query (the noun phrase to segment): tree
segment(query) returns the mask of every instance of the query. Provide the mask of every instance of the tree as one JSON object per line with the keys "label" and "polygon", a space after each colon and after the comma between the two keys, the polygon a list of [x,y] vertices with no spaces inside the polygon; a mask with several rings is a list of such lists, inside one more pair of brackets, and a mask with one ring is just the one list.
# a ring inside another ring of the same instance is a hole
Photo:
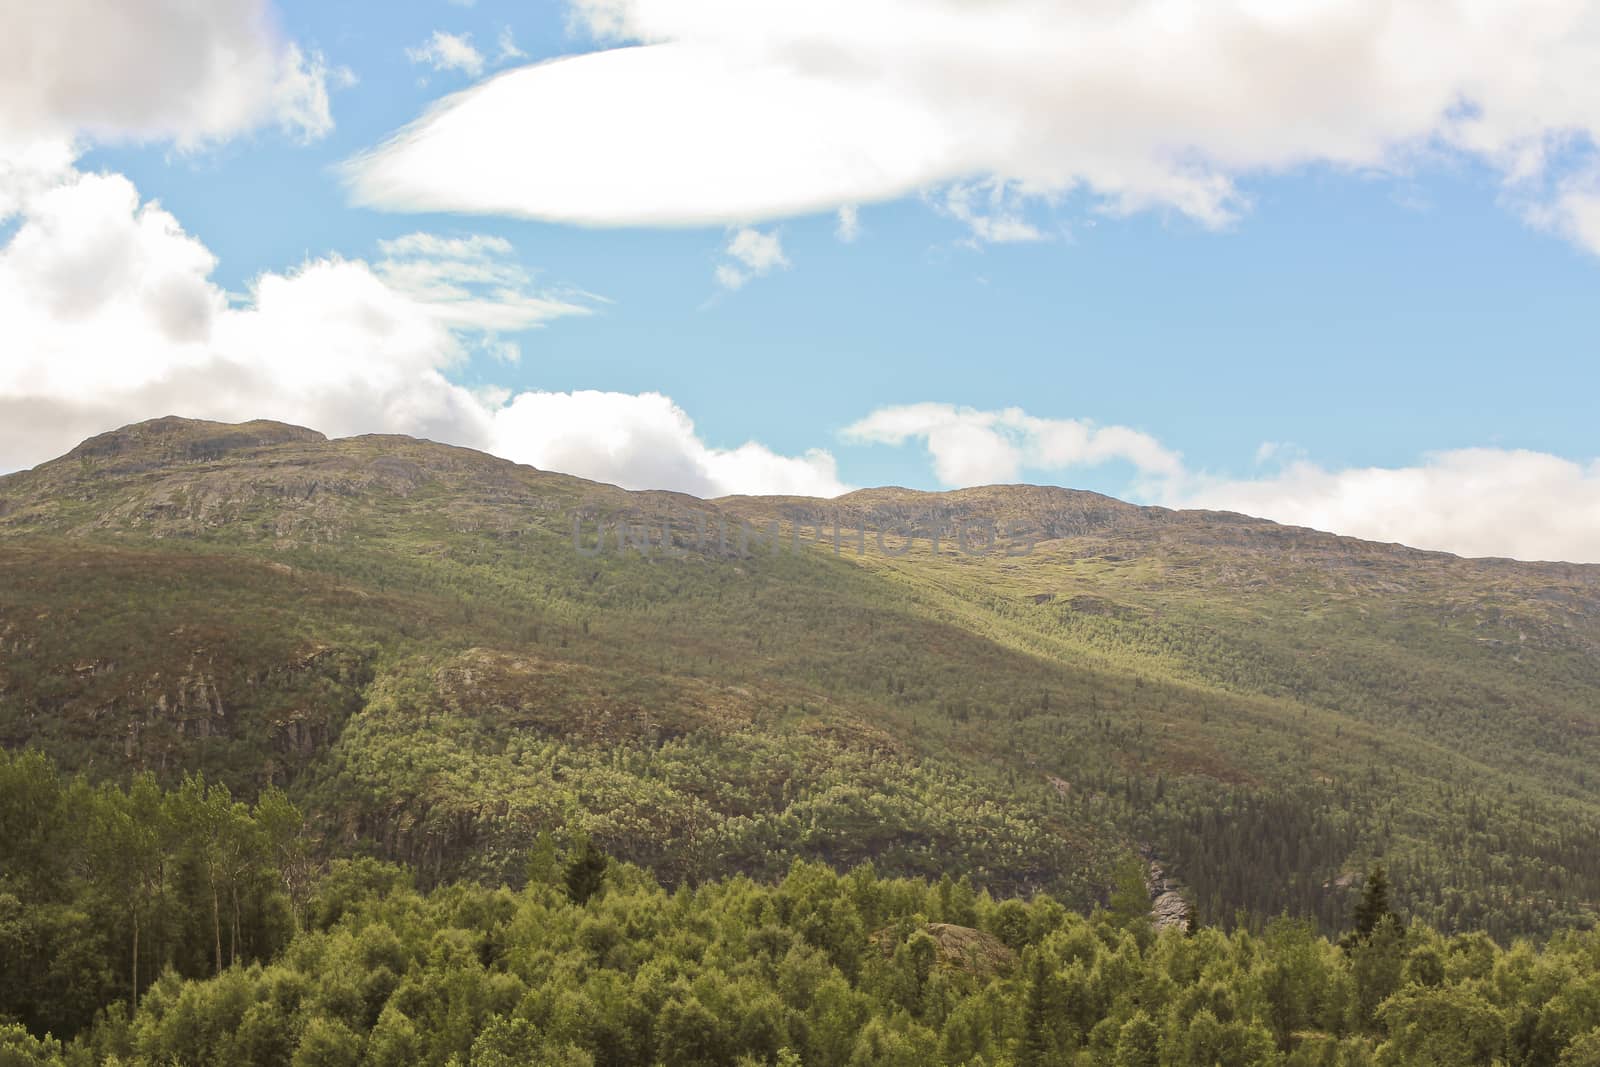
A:
{"label": "tree", "polygon": [[227,892],[231,914],[229,945],[229,967],[237,961],[241,934],[241,891],[259,871],[261,862],[267,851],[266,839],[243,802],[233,802],[224,789],[220,826],[221,831],[218,842],[219,866]]}
{"label": "tree", "polygon": [[63,1048],[60,1042],[48,1037],[42,1039],[34,1038],[21,1024],[9,1023],[0,1023],[0,1063],[8,1067],[61,1067],[67,1062],[63,1057]]}
{"label": "tree", "polygon": [[1368,1026],[1376,1019],[1379,1005],[1400,987],[1405,957],[1404,935],[1393,916],[1385,916],[1367,939],[1357,941],[1350,949],[1352,975],[1356,984],[1361,1026]]}
{"label": "tree", "polygon": [[1137,1012],[1120,1028],[1115,1049],[1114,1061],[1115,1067],[1157,1067],[1159,1060],[1160,1031],[1148,1014],[1141,1010]]}
{"label": "tree", "polygon": [[343,1023],[320,1016],[314,1016],[308,1022],[293,1056],[292,1067],[354,1067],[361,1060],[361,1037]]}
{"label": "tree", "polygon": [[572,901],[580,906],[585,905],[603,886],[608,864],[607,858],[585,834],[577,844],[565,867],[564,882],[568,895]]}
{"label": "tree", "polygon": [[124,902],[127,911],[130,946],[130,1004],[136,1011],[140,986],[142,934],[146,917],[155,898],[163,892],[166,879],[165,863],[172,827],[159,786],[148,773],[135,778],[126,794],[108,782],[95,797],[91,808],[94,848],[91,854],[95,869],[111,896]]}
{"label": "tree", "polygon": [[731,1042],[725,1021],[714,1015],[695,997],[691,996],[686,1000],[672,999],[664,1005],[656,1022],[659,1061],[670,1067],[726,1062],[731,1058]]}
{"label": "tree", "polygon": [[1148,943],[1152,932],[1151,901],[1144,863],[1136,856],[1128,855],[1117,866],[1115,883],[1110,901],[1110,915],[1117,928],[1132,931],[1142,945]]}
{"label": "tree", "polygon": [[303,815],[282,790],[272,787],[261,794],[255,809],[255,821],[264,836],[266,847],[275,860],[281,881],[288,896],[295,931],[302,929],[311,886],[313,867],[306,844],[306,829]]}
{"label": "tree", "polygon": [[1378,1049],[1376,1064],[1383,1065],[1429,1064],[1433,1067],[1466,1067],[1493,1062],[1503,1054],[1506,1037],[1506,1022],[1501,1012],[1476,993],[1462,987],[1438,988],[1410,987],[1385,1002],[1377,1012],[1392,1036]]}
{"label": "tree", "polygon": [[1352,915],[1353,937],[1358,940],[1367,940],[1385,917],[1392,917],[1397,926],[1403,927],[1400,917],[1393,911],[1390,901],[1390,888],[1385,868],[1381,864],[1374,867],[1366,880],[1361,899],[1357,904]]}
{"label": "tree", "polygon": [[203,775],[187,776],[178,791],[170,797],[174,818],[189,852],[204,874],[211,901],[211,909],[215,973],[223,970],[221,924],[221,904],[228,853],[226,842],[229,835],[228,823],[232,806],[231,796],[224,785],[219,784],[208,787]]}
{"label": "tree", "polygon": [[525,866],[526,881],[531,885],[550,885],[555,883],[559,867],[555,842],[552,833],[547,829],[539,832],[528,854]]}
{"label": "tree", "polygon": [[1600,1067],[1600,1026],[1574,1039],[1561,1054],[1560,1067]]}
{"label": "tree", "polygon": [[1056,1024],[1062,1013],[1062,984],[1042,949],[1036,949],[1029,955],[1025,998],[1023,1004],[1021,1045],[1017,1060],[1024,1067],[1033,1067],[1057,1062],[1059,1041]]}

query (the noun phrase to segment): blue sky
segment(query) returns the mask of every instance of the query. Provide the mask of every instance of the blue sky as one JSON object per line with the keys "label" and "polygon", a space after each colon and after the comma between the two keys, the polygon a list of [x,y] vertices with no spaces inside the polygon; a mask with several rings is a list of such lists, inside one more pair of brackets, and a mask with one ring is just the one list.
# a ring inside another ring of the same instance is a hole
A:
{"label": "blue sky", "polygon": [[[891,195],[867,183],[858,199],[818,185],[815,206],[708,219],[740,159],[628,156],[634,126],[596,104],[584,139],[543,132],[541,114],[581,104],[530,78],[505,128],[471,134],[525,147],[464,166],[527,167],[531,189],[544,171],[621,165],[704,181],[717,194],[656,226],[629,222],[650,204],[648,182],[623,202],[538,200],[470,212],[434,209],[461,198],[431,178],[375,207],[349,166],[454,92],[476,92],[499,73],[575,53],[726,45],[701,24],[645,0],[565,4],[412,4],[278,3],[265,50],[296,48],[326,88],[326,117],[290,130],[266,111],[189,142],[183,116],[148,118],[159,132],[105,134],[75,118],[69,177],[119,174],[216,259],[205,281],[246,309],[260,277],[297,278],[308,264],[333,260],[379,265],[407,235],[507,243],[453,254],[451,285],[488,262],[520,294],[566,308],[495,330],[448,320],[455,355],[415,359],[494,405],[520,394],[664,394],[692,423],[694,455],[659,466],[514,435],[457,441],[600,478],[703,492],[894,484],[933,489],[980,479],[1054,482],[1154,502],[1234,507],[1349,532],[1471,552],[1600,559],[1594,296],[1600,265],[1586,222],[1591,136],[1564,114],[1543,122],[1524,97],[1488,132],[1450,128],[1459,105],[1380,129],[1343,129],[1306,149],[1291,114],[1277,133],[1244,122],[1194,142],[1228,192],[1215,203],[1104,176],[1132,170],[1120,135],[1082,162],[1001,149],[991,170],[939,171]],[[148,418],[157,397],[215,418],[205,401],[145,385],[83,409]],[[1506,501],[1575,511],[1543,540],[1520,540],[1503,527]],[[1138,443],[1053,452],[1039,443],[1058,423],[1075,433],[1110,427],[1143,436]],[[831,457],[819,481],[748,473],[818,449]],[[421,52],[436,33],[473,46],[482,66],[441,67]],[[369,427],[323,415],[328,433],[387,428],[451,438],[449,419]],[[951,205],[964,183],[982,215],[1015,226],[1011,241]],[[38,219],[0,202],[0,241]],[[741,232],[771,255],[742,264],[732,248]],[[1546,145],[1533,174],[1511,159],[1531,141]],[[859,233],[841,240],[836,205],[858,210]],[[750,441],[764,451],[748,471],[727,454]],[[407,176],[437,163],[402,145]],[[579,210],[614,225],[551,222]],[[626,100],[669,91],[643,77]],[[581,418],[633,417],[597,402]],[[748,276],[736,289],[718,281],[719,265]],[[675,447],[641,434],[639,453]],[[1427,511],[1427,521],[1407,526],[1396,513]],[[602,33],[595,10],[626,24]],[[42,460],[20,448],[11,466]],[[751,22],[763,42],[783,34]],[[295,416],[288,402],[262,414]]]}

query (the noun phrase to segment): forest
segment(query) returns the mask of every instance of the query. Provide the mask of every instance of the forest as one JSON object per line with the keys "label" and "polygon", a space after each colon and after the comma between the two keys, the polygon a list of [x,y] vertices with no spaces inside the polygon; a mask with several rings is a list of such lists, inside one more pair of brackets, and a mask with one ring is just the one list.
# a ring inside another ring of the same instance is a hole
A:
{"label": "forest", "polygon": [[1339,937],[1329,940],[1310,921],[1283,916],[1252,928],[1154,929],[1142,864],[1125,856],[1108,902],[1085,913],[1042,893],[1000,900],[963,879],[886,878],[867,863],[845,872],[801,859],[770,883],[739,876],[666,889],[645,869],[609,857],[582,833],[542,834],[526,848],[517,878],[494,886],[466,880],[419,890],[411,870],[369,858],[319,861],[303,849],[303,814],[278,790],[247,804],[196,776],[169,790],[143,775],[126,788],[63,776],[39,753],[0,754],[0,1046],[5,1067],[90,1064],[481,1065],[1046,1065],[1475,1065],[1600,1066],[1600,931],[1572,932],[1503,947],[1481,932],[1445,936],[1396,912],[1383,868],[1370,871]]}

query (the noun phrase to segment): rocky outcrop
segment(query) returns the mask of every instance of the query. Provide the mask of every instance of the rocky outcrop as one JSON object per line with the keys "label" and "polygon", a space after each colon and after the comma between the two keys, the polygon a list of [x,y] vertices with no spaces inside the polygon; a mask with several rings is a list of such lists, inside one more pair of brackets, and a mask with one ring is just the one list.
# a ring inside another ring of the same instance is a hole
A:
{"label": "rocky outcrop", "polygon": [[1152,899],[1151,920],[1158,931],[1171,928],[1186,931],[1190,928],[1191,910],[1181,883],[1169,877],[1160,863],[1145,849],[1146,883]]}
{"label": "rocky outcrop", "polygon": [[[992,935],[970,927],[935,922],[925,924],[917,931],[932,939],[937,950],[936,962],[939,966],[983,977],[1006,973],[1015,965],[1016,957],[1012,950]],[[897,939],[897,930],[886,928],[871,935],[869,940],[887,955],[892,955],[902,942]]]}
{"label": "rocky outcrop", "polygon": [[1155,899],[1151,913],[1153,922],[1158,931],[1171,928],[1187,931],[1190,925],[1190,908],[1183,896],[1177,891],[1169,890],[1159,894]]}

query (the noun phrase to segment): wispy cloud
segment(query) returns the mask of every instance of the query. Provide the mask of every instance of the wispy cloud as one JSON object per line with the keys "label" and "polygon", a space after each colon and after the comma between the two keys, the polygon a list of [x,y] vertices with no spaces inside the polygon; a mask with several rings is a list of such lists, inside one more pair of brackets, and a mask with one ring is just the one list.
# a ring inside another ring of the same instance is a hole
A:
{"label": "wispy cloud", "polygon": [[737,290],[754,278],[763,276],[778,268],[788,267],[789,262],[784,252],[779,235],[775,230],[765,232],[747,226],[733,232],[722,252],[732,262],[723,262],[716,267],[715,276],[719,284],[730,290]]}
{"label": "wispy cloud", "polygon": [[510,27],[503,27],[499,33],[497,40],[497,50],[496,63],[504,63],[527,57],[527,53],[517,46],[513,32]]}
{"label": "wispy cloud", "polygon": [[844,243],[854,243],[860,235],[861,229],[858,208],[854,205],[844,205],[838,209],[836,217],[835,235],[838,240]]}
{"label": "wispy cloud", "polygon": [[1022,196],[1014,185],[998,180],[984,182],[954,183],[932,198],[936,207],[941,213],[962,223],[969,231],[968,244],[987,244],[1032,242],[1044,240],[1046,236],[1024,217],[1025,206]]}
{"label": "wispy cloud", "polygon": [[435,30],[427,41],[419,46],[408,48],[405,53],[413,63],[427,65],[437,72],[456,70],[470,77],[477,77],[484,71],[485,59],[472,43],[470,34],[454,34]]}

